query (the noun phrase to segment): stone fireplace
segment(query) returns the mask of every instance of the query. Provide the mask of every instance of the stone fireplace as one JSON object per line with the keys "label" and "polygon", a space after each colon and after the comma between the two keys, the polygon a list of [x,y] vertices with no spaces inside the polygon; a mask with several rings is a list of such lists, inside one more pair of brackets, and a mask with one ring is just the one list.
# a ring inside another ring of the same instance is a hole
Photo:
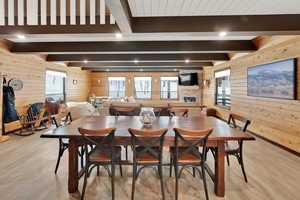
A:
{"label": "stone fireplace", "polygon": [[201,90],[199,86],[179,86],[179,92],[180,98],[179,98],[181,102],[200,102],[201,100]]}

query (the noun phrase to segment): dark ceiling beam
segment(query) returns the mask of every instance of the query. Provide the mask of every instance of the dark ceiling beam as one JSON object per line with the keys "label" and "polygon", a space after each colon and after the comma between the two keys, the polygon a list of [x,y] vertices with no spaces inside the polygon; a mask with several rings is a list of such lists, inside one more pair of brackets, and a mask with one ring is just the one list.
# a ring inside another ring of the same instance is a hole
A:
{"label": "dark ceiling beam", "polygon": [[131,15],[127,0],[105,0],[106,6],[110,11],[110,12],[114,17],[119,28],[121,32],[125,34],[129,34],[132,33],[131,22]]}
{"label": "dark ceiling beam", "polygon": [[110,69],[102,68],[98,69],[92,68],[81,68],[84,70],[89,70],[93,72],[108,72],[106,71],[113,72],[171,72],[183,70],[202,70],[202,67],[188,67],[186,68],[151,68],[126,68],[128,69],[120,68],[108,68]]}
{"label": "dark ceiling beam", "polygon": [[[198,32],[201,36],[201,32],[205,35],[216,35],[216,33],[223,31],[227,31],[229,36],[246,35],[250,36],[265,35],[295,35],[300,34],[300,14],[267,15],[247,15],[225,16],[193,16],[171,17],[130,17],[130,11],[128,8],[127,1],[121,0],[106,0],[107,5],[111,6],[112,13],[116,19],[118,25],[109,23],[108,18],[106,24],[99,24],[99,17],[95,17],[97,21],[96,25],[90,25],[88,16],[86,20],[88,24],[84,25],[79,25],[79,16],[76,25],[70,25],[70,20],[67,16],[67,25],[59,25],[60,19],[57,20],[58,25],[44,25],[4,26],[0,26],[0,35],[9,34],[65,34],[72,33],[76,34],[85,33],[113,33],[120,32],[120,30],[125,33],[153,33],[187,32]],[[50,21],[49,16],[47,21]],[[25,17],[25,23],[27,20]]]}
{"label": "dark ceiling beam", "polygon": [[74,62],[76,61],[81,62],[85,60],[92,61],[101,61],[112,62],[129,61],[138,60],[142,62],[143,61],[183,61],[187,59],[191,61],[228,61],[229,59],[228,55],[224,53],[208,53],[204,54],[56,54],[48,55],[47,60],[47,61],[66,62]]}
{"label": "dark ceiling beam", "polygon": [[246,16],[248,15],[236,16],[194,16],[172,17],[134,17],[132,21],[133,33],[150,33],[173,32],[186,32],[213,33],[225,31],[231,36],[238,35],[251,35],[255,36],[260,35],[293,35],[300,34],[300,14],[286,14],[282,15],[254,15]]}
{"label": "dark ceiling beam", "polygon": [[212,62],[192,62],[188,63],[182,62],[140,62],[136,63],[132,62],[91,62],[87,63],[79,62],[70,62],[69,61],[68,66],[73,67],[142,67],[146,66],[147,67],[151,66],[166,67],[175,67],[173,66],[180,67],[187,67],[185,66],[192,67],[210,66],[214,66]]}
{"label": "dark ceiling beam", "polygon": [[[67,17],[67,24],[65,25],[59,25],[60,19],[61,18],[57,18],[57,25],[49,25],[50,24],[50,19],[48,16],[47,21],[47,25],[31,25],[17,26],[19,25],[13,26],[6,25],[4,26],[0,26],[0,36],[3,35],[29,34],[72,34],[95,33],[116,33],[121,32],[116,24],[110,24],[109,20],[110,19],[106,18],[106,23],[104,24],[99,24],[99,22],[93,25],[94,24],[89,24],[90,17],[85,18],[87,23],[86,25],[80,25],[79,22],[80,20],[78,16],[76,20],[78,24],[74,25],[70,25],[70,17]],[[96,17],[97,22],[99,19],[99,17]]]}
{"label": "dark ceiling beam", "polygon": [[17,53],[49,54],[118,54],[154,54],[191,53],[222,53],[245,52],[251,52],[256,50],[255,45],[249,40],[217,40],[215,41],[211,40],[209,41],[130,41],[96,42],[47,42],[25,43],[14,43],[12,47],[11,51]]}

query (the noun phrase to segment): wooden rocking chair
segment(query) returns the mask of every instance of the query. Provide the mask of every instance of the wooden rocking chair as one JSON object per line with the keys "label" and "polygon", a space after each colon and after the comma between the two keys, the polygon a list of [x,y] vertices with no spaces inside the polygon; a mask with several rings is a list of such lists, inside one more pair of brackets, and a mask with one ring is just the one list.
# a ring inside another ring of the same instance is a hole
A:
{"label": "wooden rocking chair", "polygon": [[[48,116],[44,114],[47,112],[47,108],[45,104],[43,104],[38,112],[36,112],[34,111],[32,106],[34,104],[32,104],[28,106],[27,106],[26,112],[19,113],[20,122],[22,127],[19,133],[16,134],[18,135],[25,136],[34,134],[35,131],[38,131],[43,129],[48,128],[48,123],[50,123],[51,122],[49,114]],[[30,129],[30,132],[28,133],[23,133],[24,130],[27,130]],[[44,128],[41,128],[41,126],[44,126]]]}

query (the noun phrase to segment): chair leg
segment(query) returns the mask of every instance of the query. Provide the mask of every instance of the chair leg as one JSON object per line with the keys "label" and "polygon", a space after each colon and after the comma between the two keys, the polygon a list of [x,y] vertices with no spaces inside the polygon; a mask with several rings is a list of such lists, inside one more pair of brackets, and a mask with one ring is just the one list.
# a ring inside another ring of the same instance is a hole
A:
{"label": "chair leg", "polygon": [[178,200],[178,166],[176,162],[174,169],[175,168],[174,172],[175,170],[175,200]]}
{"label": "chair leg", "polygon": [[227,161],[228,166],[230,166],[230,164],[229,155],[226,155]]}
{"label": "chair leg", "polygon": [[112,192],[112,200],[116,199],[115,198],[115,187],[114,183],[115,175],[115,166],[116,165],[112,164],[111,169],[111,186],[112,190],[111,188]]}
{"label": "chair leg", "polygon": [[[58,157],[55,169],[55,174],[57,174],[57,172],[60,162],[61,156],[61,152],[59,152],[58,155]],[[59,149],[59,151],[60,151],[60,150]]]}
{"label": "chair leg", "polygon": [[160,182],[161,186],[162,198],[164,200],[165,198],[164,188],[163,177],[163,172],[161,163],[158,167],[159,171]]}
{"label": "chair leg", "polygon": [[215,150],[214,148],[209,148],[209,149],[211,152],[214,158],[215,159],[216,159]]}
{"label": "chair leg", "polygon": [[86,166],[84,178],[83,189],[82,188],[81,200],[84,200],[84,197],[87,183],[88,171],[89,171],[87,166]]}
{"label": "chair leg", "polygon": [[97,169],[97,176],[101,175],[100,174],[100,169],[98,168],[100,168],[98,164]]}
{"label": "chair leg", "polygon": [[247,177],[246,174],[244,166],[243,158],[242,154],[240,154],[239,159],[242,171],[244,178],[246,183],[248,183]]}
{"label": "chair leg", "polygon": [[82,145],[80,148],[80,158],[81,168],[85,167],[84,166],[84,158],[83,160],[84,152],[84,148]]}
{"label": "chair leg", "polygon": [[128,146],[125,146],[125,153],[126,161],[128,161]]}
{"label": "chair leg", "polygon": [[172,177],[172,173],[173,161],[172,157],[170,157],[170,164],[169,177]]}
{"label": "chair leg", "polygon": [[123,174],[122,165],[120,161],[119,164],[120,175],[123,176]]}
{"label": "chair leg", "polygon": [[60,162],[60,161],[64,151],[63,151],[61,142],[59,142],[59,151],[56,165],[55,169],[55,173],[56,175]]}
{"label": "chair leg", "polygon": [[207,191],[206,176],[204,167],[203,163],[201,166],[202,170],[202,175],[203,177],[202,178],[204,186],[205,192],[206,200],[209,200],[208,191]]}
{"label": "chair leg", "polygon": [[132,189],[131,200],[134,200],[135,188],[136,176],[137,170],[137,166],[135,163],[133,166],[133,173],[132,177],[133,175],[132,185]]}
{"label": "chair leg", "polygon": [[196,167],[191,168],[193,169],[193,177],[195,178],[196,177],[195,168]]}

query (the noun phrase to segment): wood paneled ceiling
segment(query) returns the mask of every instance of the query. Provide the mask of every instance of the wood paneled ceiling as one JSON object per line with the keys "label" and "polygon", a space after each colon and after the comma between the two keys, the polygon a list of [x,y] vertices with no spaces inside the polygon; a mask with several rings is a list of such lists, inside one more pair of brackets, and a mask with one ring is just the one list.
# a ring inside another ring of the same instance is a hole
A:
{"label": "wood paneled ceiling", "polygon": [[11,51],[17,53],[48,54],[48,62],[64,62],[70,66],[97,71],[113,70],[118,71],[147,71],[168,71],[184,69],[200,69],[204,66],[213,65],[214,62],[223,62],[229,60],[228,53],[247,53],[257,50],[252,41],[258,35],[293,35],[300,34],[300,0],[243,0],[127,0],[50,0],[46,1],[28,0],[20,0],[16,1],[0,0],[0,36],[13,42]]}
{"label": "wood paneled ceiling", "polygon": [[213,16],[236,15],[263,15],[286,14],[300,14],[300,10],[299,8],[300,4],[300,0],[128,0],[133,17],[146,17],[169,16]]}

